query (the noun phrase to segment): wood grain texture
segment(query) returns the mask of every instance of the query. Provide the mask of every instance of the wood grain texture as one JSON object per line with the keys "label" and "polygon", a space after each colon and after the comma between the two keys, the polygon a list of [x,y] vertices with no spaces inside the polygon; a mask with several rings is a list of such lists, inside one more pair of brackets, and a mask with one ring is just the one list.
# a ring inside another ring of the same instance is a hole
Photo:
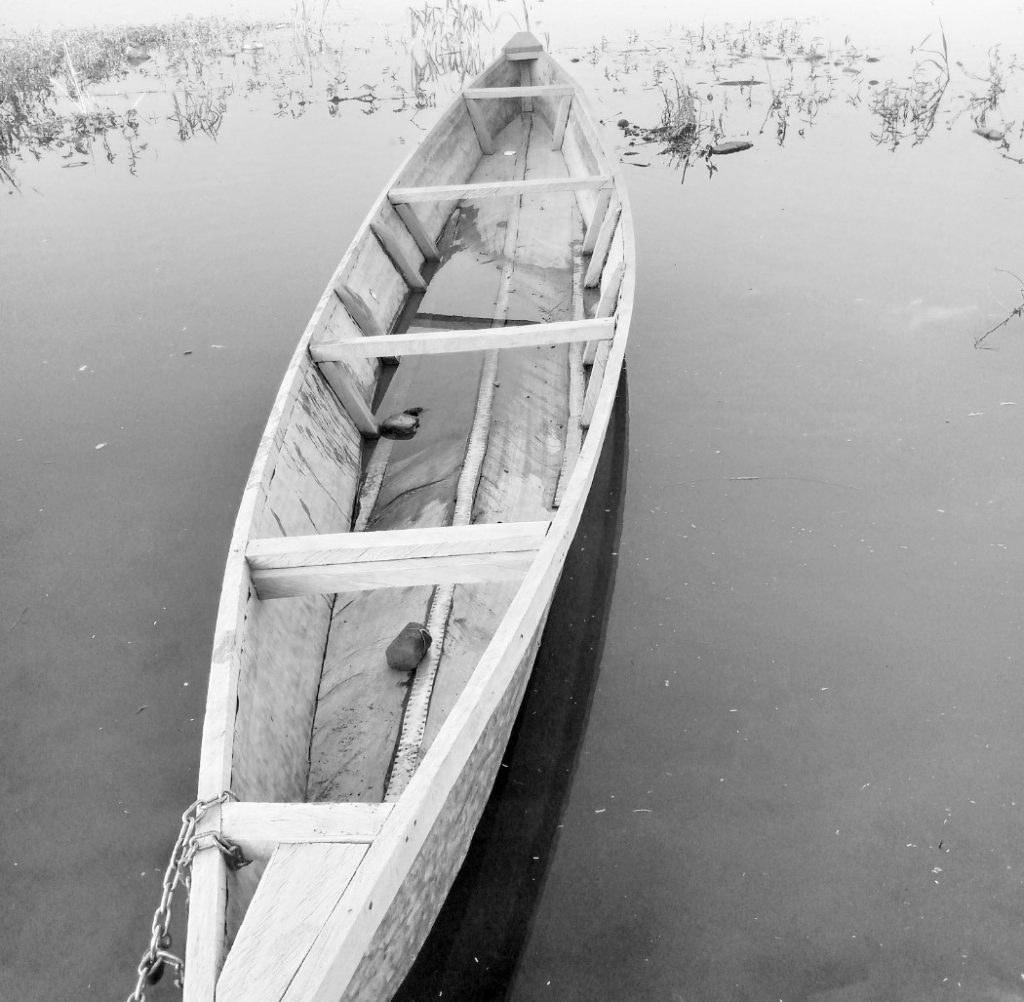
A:
{"label": "wood grain texture", "polygon": [[469,99],[470,95],[464,94],[466,101],[466,107],[476,133],[482,155],[490,155],[494,153],[494,144],[483,109],[474,101]]}
{"label": "wood grain texture", "polygon": [[606,215],[599,231],[585,277],[584,284],[586,288],[596,287],[600,282],[605,262],[613,240],[621,213],[621,206],[615,205]]}
{"label": "wood grain texture", "polygon": [[[399,798],[413,776],[421,757],[423,737],[431,707],[432,693],[446,648],[447,626],[454,595],[453,583],[435,589],[426,626],[436,641],[414,675],[404,714],[394,761],[386,790],[386,797],[390,802]],[[462,526],[469,523],[485,458],[491,426],[491,412],[497,384],[498,351],[490,351],[483,357],[472,422],[463,465],[458,482],[452,520],[454,525]],[[512,277],[515,271],[522,198],[516,198],[505,222],[504,261],[494,306],[493,320],[496,325],[504,322],[508,315]],[[525,122],[521,132],[521,153],[513,163],[513,181],[522,180],[528,171],[532,122]],[[491,180],[494,170],[501,170],[500,161],[491,160],[482,165],[483,178],[479,172],[475,180]]]}
{"label": "wood grain texture", "polygon": [[314,566],[339,563],[377,562],[402,559],[536,550],[547,531],[549,521],[461,525],[378,531],[371,533],[344,533],[250,540],[246,553],[251,568],[262,570]]}
{"label": "wood grain texture", "polygon": [[346,844],[286,844],[274,852],[240,928],[217,984],[216,1002],[279,1002],[316,935],[336,906],[366,852],[366,846]]}
{"label": "wood grain texture", "polygon": [[371,223],[371,230],[380,243],[383,249],[410,288],[417,291],[425,291],[426,285],[417,265],[413,262],[406,247],[404,247],[398,234],[384,223]]}
{"label": "wood grain texture", "polygon": [[385,804],[351,803],[312,804],[306,803],[241,803],[229,802],[222,810],[218,828],[221,835],[240,845],[247,858],[267,861],[279,843],[343,842],[367,845],[378,835],[392,808]]}
{"label": "wood grain texture", "polygon": [[[608,344],[604,379],[594,381],[593,417],[554,521],[521,587],[498,597],[494,585],[480,586],[497,625],[484,625],[487,613],[466,602],[466,617],[495,632],[458,695],[453,692],[419,768],[348,884],[324,918],[284,992],[294,1002],[382,999],[397,985],[422,941],[460,863],[486,797],[516,713],[561,564],[579,518],[605,434],[625,349],[635,288],[632,223],[617,167],[604,159],[588,105],[575,99],[567,121],[562,152],[572,173],[607,170],[615,180],[623,209],[617,238],[624,245],[624,275],[618,299],[616,335]],[[227,570],[217,632],[200,788],[222,790],[239,734],[227,727],[236,691],[242,693],[252,606],[243,550],[277,478],[277,454],[285,444],[285,417],[300,395],[310,328],[288,370],[243,499]],[[211,852],[197,859],[200,886],[192,888],[197,932],[190,927],[186,1002],[208,1002],[223,952],[223,873]],[[371,674],[381,652],[358,648],[375,645],[374,630],[364,631],[364,601],[385,594],[373,591],[347,610],[337,601],[332,618],[351,617],[330,638],[347,645],[353,656],[343,655],[337,662],[350,676]],[[343,702],[353,727],[388,718],[392,708],[400,709],[405,687],[380,671],[380,706],[371,686]],[[453,134],[468,130],[473,147],[472,125],[461,101],[445,141],[435,140],[433,160],[418,178],[422,165],[414,162],[394,184],[408,186],[451,179],[443,170]],[[523,268],[523,298],[509,300],[550,321],[566,296],[541,278],[543,264],[533,277]],[[375,510],[401,518],[416,510],[419,487],[395,488],[391,463]],[[333,791],[331,778],[318,791],[326,796],[380,799],[387,762],[368,769],[355,767],[361,789]],[[535,83],[569,82],[543,53],[530,63]],[[509,85],[516,80],[507,65],[494,67],[472,86]],[[428,230],[438,232],[452,205],[443,202],[423,209]],[[429,589],[409,589],[397,618],[429,598]],[[581,190],[572,201],[591,212],[597,192]],[[549,121],[551,98],[537,98],[538,118]],[[393,732],[385,726],[376,747],[393,747]],[[528,349],[514,354],[568,354],[565,349]],[[279,499],[286,521],[303,513]],[[299,617],[308,626],[318,613],[298,607]],[[329,701],[330,675],[326,671],[319,695]],[[485,108],[499,112],[513,101],[488,101]],[[434,512],[445,502],[427,497],[426,510]],[[459,615],[459,595],[454,596],[452,617]],[[257,625],[267,637],[278,627]],[[293,452],[291,462],[296,470],[303,460]],[[290,599],[270,605],[282,606],[307,600]],[[309,795],[318,794],[311,773]],[[331,393],[333,410],[345,418]],[[501,128],[490,126],[500,142]],[[540,291],[539,305],[529,293]],[[351,729],[342,719],[339,732]]]}
{"label": "wood grain texture", "polygon": [[306,595],[327,595],[337,593],[402,588],[412,585],[445,586],[463,582],[520,581],[536,551],[488,551],[481,553],[445,554],[437,556],[348,563],[320,564],[313,566],[279,568],[253,571],[253,582],[260,599],[264,602]]}
{"label": "wood grain texture", "polygon": [[281,427],[280,443],[265,492],[252,517],[252,534],[261,536],[346,531],[350,528],[360,463],[361,437],[353,422],[342,410],[324,378],[315,366],[307,365],[293,405]]}
{"label": "wood grain texture", "polygon": [[613,325],[605,319],[580,320],[466,330],[440,331],[373,337],[324,340],[310,350],[317,361],[357,357],[405,356],[412,354],[436,354],[532,347],[546,347],[580,341],[599,340],[613,335]]}
{"label": "wood grain texture", "polygon": [[551,150],[560,151],[562,146],[571,108],[572,97],[570,93],[563,97],[559,103],[552,130]]}
{"label": "wood grain texture", "polygon": [[611,186],[611,177],[605,174],[552,178],[534,178],[522,181],[503,181],[415,187],[392,188],[387,195],[393,204],[407,204],[516,197],[523,195],[547,194],[583,190],[598,190]]}
{"label": "wood grain texture", "polygon": [[477,88],[468,88],[463,91],[463,97],[468,100],[500,99],[534,97],[556,97],[571,96],[574,92],[574,88],[567,85],[520,85],[522,86]]}

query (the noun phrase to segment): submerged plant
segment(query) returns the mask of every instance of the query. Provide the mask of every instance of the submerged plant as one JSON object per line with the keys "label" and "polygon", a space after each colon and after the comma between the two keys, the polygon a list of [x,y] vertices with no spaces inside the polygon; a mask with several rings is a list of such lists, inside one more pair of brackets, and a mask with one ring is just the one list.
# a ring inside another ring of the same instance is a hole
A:
{"label": "submerged plant", "polygon": [[1021,299],[1021,303],[1010,310],[1004,319],[974,339],[974,349],[989,348],[984,343],[987,338],[996,331],[1007,325],[1013,318],[1024,318],[1024,280],[1017,275],[1004,269],[996,269],[1011,276],[1018,282]]}

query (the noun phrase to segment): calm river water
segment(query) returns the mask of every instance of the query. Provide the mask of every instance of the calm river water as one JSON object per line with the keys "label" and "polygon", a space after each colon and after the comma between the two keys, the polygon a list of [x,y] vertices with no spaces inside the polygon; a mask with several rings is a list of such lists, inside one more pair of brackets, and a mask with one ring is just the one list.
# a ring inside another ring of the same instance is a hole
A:
{"label": "calm river water", "polygon": [[[799,7],[734,3],[716,15],[666,6],[548,3],[530,4],[532,27],[590,90],[626,172],[636,221],[639,279],[627,383],[592,507],[553,614],[562,642],[548,641],[507,765],[456,892],[400,998],[799,1002],[1009,1002],[1024,999],[1024,691],[1021,598],[1024,580],[1024,296],[1024,14],[1018,2],[960,9],[923,3],[807,21]],[[329,6],[323,53],[288,26],[235,35],[201,79],[160,57],[92,90],[95,101],[139,116],[138,133],[110,133],[111,163],[99,142],[10,162],[18,185],[0,200],[0,637],[4,694],[0,704],[0,999],[123,999],[131,988],[181,810],[193,799],[208,658],[224,556],[242,486],[284,366],[330,272],[380,188],[439,111],[395,98],[411,77],[409,18],[394,2],[374,12]],[[181,142],[171,94],[225,106],[219,125]],[[501,42],[524,18],[521,4],[480,4]],[[644,142],[655,125],[697,123],[695,142]],[[124,4],[94,10],[93,18],[165,16]],[[424,85],[442,107],[459,82],[449,75]],[[731,157],[702,154],[721,139],[754,143]]]}

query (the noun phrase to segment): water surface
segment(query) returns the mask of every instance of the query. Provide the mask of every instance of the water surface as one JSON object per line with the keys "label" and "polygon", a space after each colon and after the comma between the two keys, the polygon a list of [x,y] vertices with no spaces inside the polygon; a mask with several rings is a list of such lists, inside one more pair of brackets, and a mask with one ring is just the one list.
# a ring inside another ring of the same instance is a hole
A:
{"label": "water surface", "polygon": [[[536,5],[536,27],[588,88],[626,170],[636,223],[640,278],[628,364],[628,475],[620,464],[602,548],[616,570],[609,600],[571,583],[562,601],[598,605],[602,629],[577,634],[599,657],[582,668],[584,713],[570,718],[567,773],[519,801],[532,769],[552,768],[545,740],[522,725],[504,782],[450,909],[402,997],[719,1000],[1007,1000],[1024,998],[1020,706],[1024,321],[1011,313],[1020,302],[1022,194],[1019,9],[967,26],[957,11],[923,7],[857,25],[787,20],[773,8],[771,30],[741,11],[689,23],[653,4],[570,28],[565,6]],[[404,20],[350,26],[340,60],[295,74],[296,50],[268,32],[258,89],[251,54],[220,63],[206,83],[234,87],[220,131],[181,142],[166,114],[173,80],[152,72],[135,175],[117,136],[113,164],[95,147],[82,167],[66,167],[60,153],[18,164],[19,193],[3,196],[0,256],[5,373],[0,440],[0,627],[4,662],[0,994],[5,998],[126,996],[145,940],[178,815],[193,797],[209,646],[223,559],[238,498],[282,370],[328,276],[370,203],[438,109],[402,107],[391,73],[410,86]],[[679,94],[690,95],[695,141],[668,154],[615,126],[621,118],[649,131]],[[996,46],[1003,93],[985,123],[1005,130],[1005,145],[975,134]],[[371,82],[389,101],[328,104],[325,75],[341,68],[352,95]],[[495,907],[487,860],[504,858],[520,907]],[[707,158],[703,148],[724,139],[753,142],[743,153]],[[948,82],[930,62],[946,32]],[[917,131],[938,88],[938,112],[920,140]]]}

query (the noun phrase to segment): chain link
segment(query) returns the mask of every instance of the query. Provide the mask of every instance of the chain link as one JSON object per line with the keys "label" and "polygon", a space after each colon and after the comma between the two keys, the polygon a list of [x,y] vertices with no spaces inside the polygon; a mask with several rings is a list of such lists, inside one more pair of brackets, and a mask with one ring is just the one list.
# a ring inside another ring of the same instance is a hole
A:
{"label": "chain link", "polygon": [[229,790],[216,797],[193,802],[181,816],[181,826],[163,877],[161,899],[152,921],[150,942],[137,967],[137,980],[134,990],[128,997],[127,1002],[145,1002],[145,987],[159,981],[168,965],[175,971],[175,985],[181,988],[184,975],[184,960],[170,952],[171,936],[169,931],[173,895],[178,886],[183,883],[188,886],[189,877],[188,872],[199,846],[195,833],[199,821],[210,808],[223,803],[234,796]]}

